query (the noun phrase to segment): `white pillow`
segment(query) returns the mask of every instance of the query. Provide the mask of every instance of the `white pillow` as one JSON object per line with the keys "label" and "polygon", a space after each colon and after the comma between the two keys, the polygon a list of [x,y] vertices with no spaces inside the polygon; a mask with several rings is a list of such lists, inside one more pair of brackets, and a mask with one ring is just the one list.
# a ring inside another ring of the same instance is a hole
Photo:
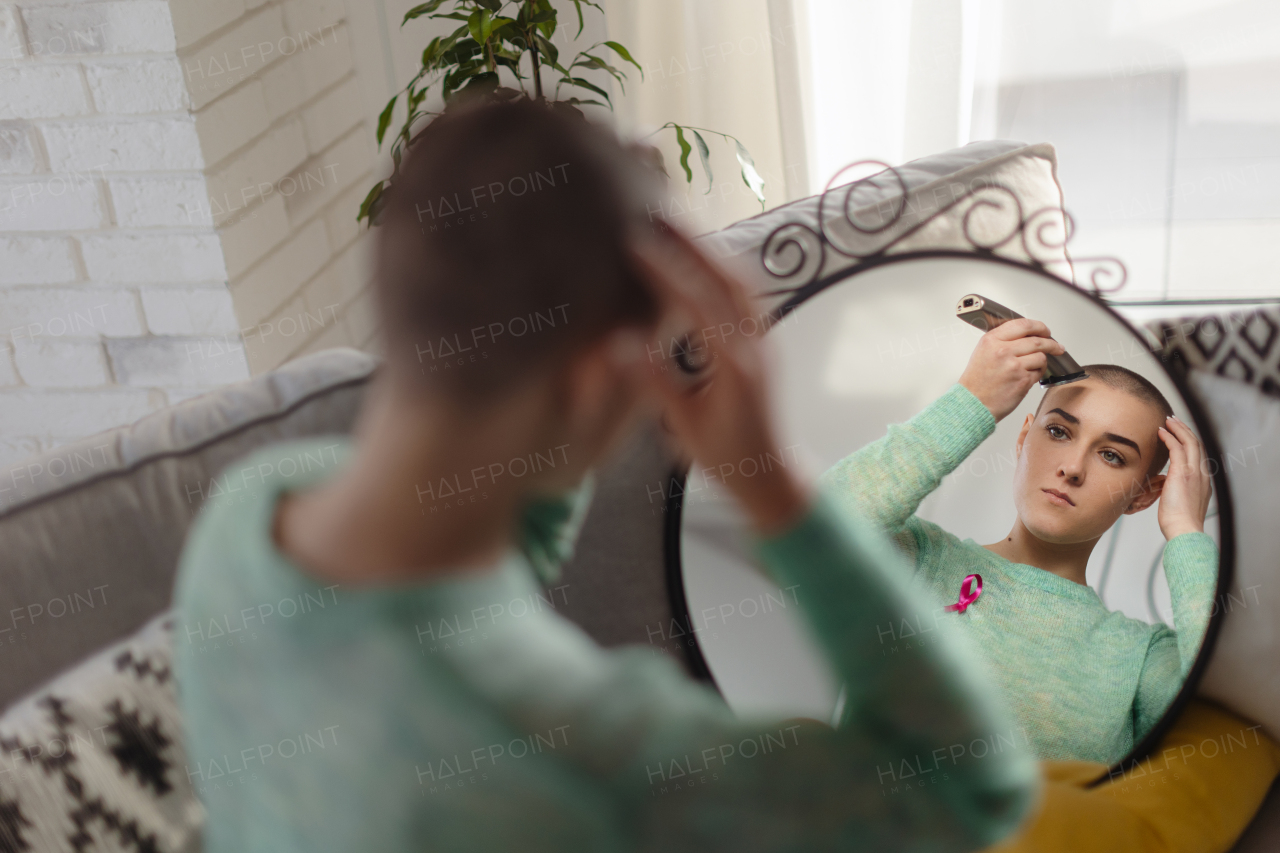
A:
{"label": "white pillow", "polygon": [[133,853],[148,849],[163,853],[191,853],[200,849],[204,812],[190,784],[171,664],[172,619],[163,613],[126,640],[113,645],[11,706],[0,719],[0,807],[8,812],[5,828],[0,828],[0,846],[23,851],[82,850],[98,853]]}
{"label": "white pillow", "polygon": [[1275,448],[1280,432],[1280,400],[1265,395],[1251,385],[1194,369],[1189,373],[1191,385],[1204,404],[1214,424],[1226,461],[1235,517],[1236,549],[1235,578],[1225,598],[1215,603],[1226,615],[1211,661],[1197,692],[1259,723],[1272,738],[1280,741],[1280,525],[1277,521],[1277,493],[1280,482],[1280,455]]}
{"label": "white pillow", "polygon": [[[841,245],[866,255],[900,236],[888,253],[944,249],[973,252],[972,239],[991,245],[999,241],[1017,227],[1018,217],[1032,219],[1029,237],[1030,257],[1018,235],[994,249],[997,255],[1021,261],[1038,260],[1059,277],[1071,279],[1073,275],[1065,248],[1053,244],[1063,243],[1063,195],[1056,176],[1056,154],[1052,145],[989,139],[899,165],[896,170],[907,188],[907,200],[899,218],[881,233],[862,236],[843,223],[842,203],[846,194],[840,186],[829,192],[823,204],[823,218]],[[760,249],[779,226],[802,223],[816,230],[820,195],[816,195],[777,208],[699,238],[699,244],[746,280],[759,293],[805,284],[816,275],[816,268],[805,267],[789,278],[774,277],[764,268]],[[892,174],[880,174],[859,187],[852,216],[864,229],[889,222],[901,207],[902,186]],[[821,272],[824,277],[857,264],[858,260],[828,249]],[[790,249],[777,260],[794,262],[800,255]],[[965,218],[978,200],[985,206],[973,213],[965,232]],[[861,177],[851,171],[842,181]],[[818,260],[810,251],[808,260]]]}

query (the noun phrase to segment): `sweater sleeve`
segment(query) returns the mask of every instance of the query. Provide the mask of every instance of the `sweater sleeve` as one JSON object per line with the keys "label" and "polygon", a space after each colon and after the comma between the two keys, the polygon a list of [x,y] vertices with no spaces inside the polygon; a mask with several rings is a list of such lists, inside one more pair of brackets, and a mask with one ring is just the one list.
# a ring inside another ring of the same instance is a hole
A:
{"label": "sweater sleeve", "polygon": [[1144,736],[1161,717],[1180,689],[1198,654],[1209,621],[1218,572],[1218,550],[1211,537],[1201,531],[1176,536],[1165,545],[1163,563],[1170,590],[1174,627],[1159,625],[1153,635],[1140,675],[1134,709],[1135,740]]}
{"label": "sweater sleeve", "polygon": [[935,608],[910,589],[901,559],[880,531],[838,509],[821,490],[808,514],[787,532],[754,543],[755,554],[780,587],[794,588],[806,622],[837,677],[848,685],[847,701],[836,727],[799,719],[779,722],[688,711],[694,697],[671,676],[643,690],[648,697],[613,695],[611,706],[647,706],[651,716],[627,777],[647,781],[645,789],[625,799],[640,810],[638,836],[666,849],[733,850],[747,849],[896,850],[962,851],[986,846],[1012,831],[1028,811],[1038,790],[1038,770],[1030,750],[991,747],[998,742],[1006,746],[1012,726],[981,666],[957,632],[906,654],[882,654],[883,625],[927,617]]}
{"label": "sweater sleeve", "polygon": [[829,486],[836,501],[841,507],[867,519],[876,527],[895,537],[913,556],[920,545],[908,536],[901,536],[922,501],[995,430],[996,422],[990,411],[968,390],[957,383],[935,402],[904,424],[890,425],[884,437],[856,451],[830,468],[820,479]]}

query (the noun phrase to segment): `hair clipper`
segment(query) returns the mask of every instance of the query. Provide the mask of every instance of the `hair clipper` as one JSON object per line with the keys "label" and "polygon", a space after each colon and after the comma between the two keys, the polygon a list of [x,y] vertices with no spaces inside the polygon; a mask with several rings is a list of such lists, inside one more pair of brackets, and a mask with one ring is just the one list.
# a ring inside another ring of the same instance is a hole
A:
{"label": "hair clipper", "polygon": [[[990,299],[973,292],[962,297],[957,304],[956,311],[957,317],[984,332],[989,331],[1010,320],[1024,318],[1019,314]],[[1046,367],[1039,384],[1044,387],[1066,384],[1087,378],[1088,374],[1083,369],[1066,351],[1060,355],[1047,355]]]}

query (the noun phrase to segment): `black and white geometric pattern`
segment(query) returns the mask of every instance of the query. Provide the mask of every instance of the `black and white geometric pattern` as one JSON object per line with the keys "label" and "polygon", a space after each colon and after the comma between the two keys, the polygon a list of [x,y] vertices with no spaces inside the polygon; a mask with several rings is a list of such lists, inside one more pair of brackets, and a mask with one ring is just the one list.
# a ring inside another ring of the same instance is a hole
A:
{"label": "black and white geometric pattern", "polygon": [[1253,385],[1265,394],[1280,398],[1280,307],[1239,312],[1158,320],[1148,323],[1147,327],[1156,337],[1165,360],[1176,370],[1183,372],[1192,369],[1206,371]]}
{"label": "black and white geometric pattern", "polygon": [[166,614],[145,625],[137,634],[109,648],[9,708],[0,719],[0,853],[71,851],[75,853],[192,853],[199,850],[203,811],[188,780],[180,716],[171,668],[172,619]]}

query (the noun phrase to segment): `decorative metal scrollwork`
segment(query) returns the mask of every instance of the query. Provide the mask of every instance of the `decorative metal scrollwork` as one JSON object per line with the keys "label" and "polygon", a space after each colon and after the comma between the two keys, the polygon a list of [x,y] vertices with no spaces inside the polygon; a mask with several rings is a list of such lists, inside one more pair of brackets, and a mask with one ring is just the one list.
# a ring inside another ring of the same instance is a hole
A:
{"label": "decorative metal scrollwork", "polygon": [[[947,248],[1021,261],[1102,297],[1120,291],[1128,280],[1127,268],[1119,259],[1111,257],[1069,257],[1066,247],[1074,235],[1076,224],[1068,212],[1059,206],[1043,207],[1026,215],[1020,198],[1012,189],[997,182],[975,187],[957,182],[946,185],[946,200],[939,200],[938,189],[932,194],[937,206],[925,214],[912,204],[913,192],[899,170],[881,161],[863,160],[844,167],[831,179],[818,199],[816,218],[811,221],[798,220],[781,224],[770,233],[761,247],[761,262],[770,275],[786,285],[769,291],[768,295],[786,295],[816,284],[829,274],[847,275],[850,268],[878,261],[945,214],[960,209],[959,228],[938,235]],[[838,181],[851,170],[865,167],[880,167],[877,172],[837,186]],[[884,190],[895,183],[897,192],[886,195]]]}

